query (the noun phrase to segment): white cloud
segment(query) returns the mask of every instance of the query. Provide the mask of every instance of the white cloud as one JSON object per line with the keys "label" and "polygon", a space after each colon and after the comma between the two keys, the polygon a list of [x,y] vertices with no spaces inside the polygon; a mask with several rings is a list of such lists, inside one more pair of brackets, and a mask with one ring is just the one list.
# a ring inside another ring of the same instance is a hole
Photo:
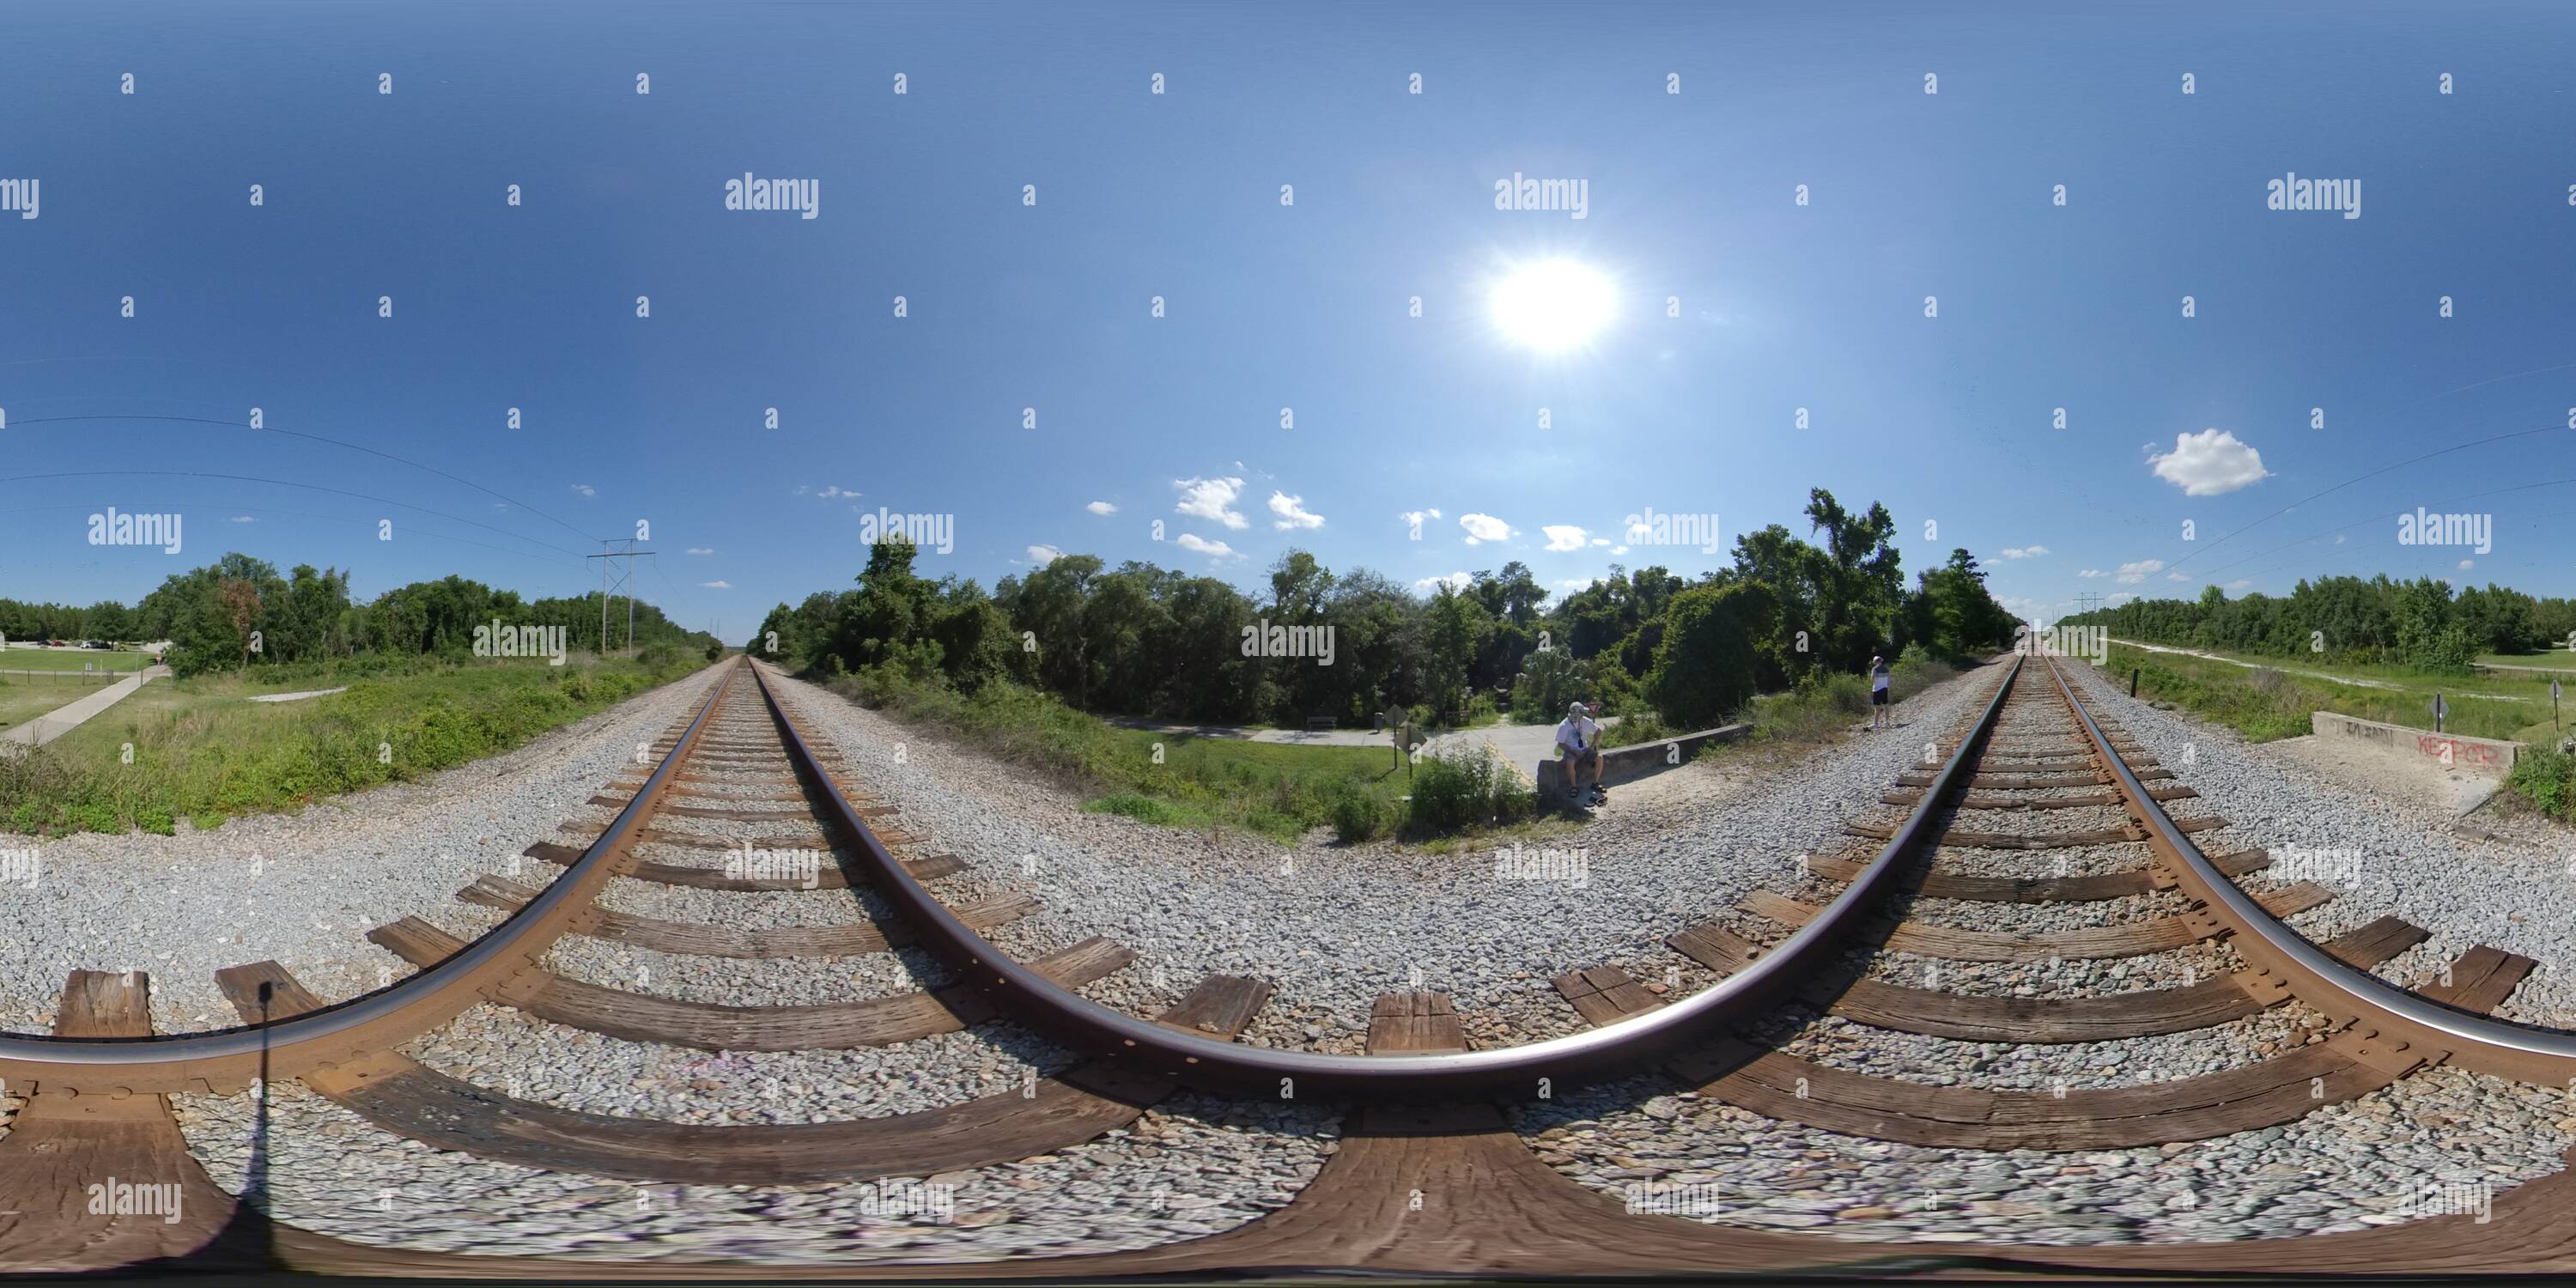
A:
{"label": "white cloud", "polygon": [[712,555],[718,552],[710,548],[691,547],[686,549],[685,553],[694,556]]}
{"label": "white cloud", "polygon": [[2120,565],[2114,579],[2120,584],[2136,584],[2145,580],[2148,576],[2165,568],[2165,562],[2159,559],[2149,559]]}
{"label": "white cloud", "polygon": [[2196,434],[2177,433],[2173,452],[2150,455],[2154,475],[2183,488],[2188,496],[2220,495],[2238,490],[2269,476],[2255,448],[2236,439],[2232,432],[2211,428]]}
{"label": "white cloud", "polygon": [[1186,532],[1175,538],[1181,548],[1219,559],[1234,557],[1236,552],[1224,541],[1210,541]]}
{"label": "white cloud", "polygon": [[729,582],[720,579],[698,583],[704,588],[727,590],[732,588]]}
{"label": "white cloud", "polygon": [[570,490],[586,497],[596,496],[596,489],[591,485],[580,483],[570,484]]}
{"label": "white cloud", "polygon": [[1324,526],[1324,518],[1303,509],[1302,496],[1291,496],[1275,490],[1267,502],[1268,509],[1278,518],[1273,527],[1279,530],[1312,529]]}
{"label": "white cloud", "polygon": [[2019,548],[2006,548],[2000,551],[2002,558],[2016,560],[2041,556],[2050,553],[2046,547],[2036,544]]}
{"label": "white cloud", "polygon": [[1610,547],[1609,553],[1613,556],[1624,556],[1629,552],[1629,548],[1626,544],[1621,544]]}
{"label": "white cloud", "polygon": [[835,485],[827,485],[814,494],[823,499],[854,498],[861,495],[859,491],[839,487]]}
{"label": "white cloud", "polygon": [[1479,513],[1469,513],[1460,516],[1458,522],[1467,535],[1465,544],[1474,545],[1488,541],[1502,541],[1513,535],[1513,531],[1503,520]]}
{"label": "white cloud", "polygon": [[1613,544],[1609,538],[1599,537],[1594,537],[1589,539],[1589,544],[1594,547],[1607,547]]}
{"label": "white cloud", "polygon": [[2339,533],[2335,535],[2333,544],[2338,545],[2342,545],[2346,543],[2346,535]]}
{"label": "white cloud", "polygon": [[1462,590],[1473,583],[1472,575],[1460,570],[1451,574],[1420,579],[1413,583],[1416,590],[1428,593],[1444,585],[1454,591]]}
{"label": "white cloud", "polygon": [[2105,602],[2113,607],[2122,603],[2139,598],[2135,592],[2117,592],[2108,596]]}
{"label": "white cloud", "polygon": [[2461,559],[2457,566],[2461,570],[2465,571],[2473,568],[2475,563],[2474,559]]}
{"label": "white cloud", "polygon": [[1092,501],[1085,508],[1092,514],[1102,516],[1115,515],[1118,511],[1118,507],[1112,503],[1104,501]]}
{"label": "white cloud", "polygon": [[1217,522],[1230,529],[1241,530],[1249,525],[1243,514],[1231,508],[1245,483],[1241,477],[1195,478],[1174,481],[1174,487],[1182,492],[1182,499],[1176,507],[1178,513]]}
{"label": "white cloud", "polygon": [[2176,571],[2166,573],[2167,579],[2172,582],[2188,582],[2191,578]]}
{"label": "white cloud", "polygon": [[1587,589],[1593,584],[1593,580],[1588,578],[1571,578],[1559,580],[1553,584],[1564,591],[1578,591]]}
{"label": "white cloud", "polygon": [[2107,575],[2102,571],[2098,569],[2085,569],[2079,572],[2078,577],[2087,579],[2098,578]]}
{"label": "white cloud", "polygon": [[1578,526],[1564,525],[1544,525],[1542,530],[1548,538],[1546,549],[1556,552],[1569,552],[1584,549],[1589,538],[1586,530]]}
{"label": "white cloud", "polygon": [[1032,562],[1039,567],[1043,567],[1062,556],[1063,552],[1052,545],[1032,544],[1024,549]]}
{"label": "white cloud", "polygon": [[2227,584],[2227,589],[2234,590],[2242,590],[2248,588],[2251,584],[2249,579],[2238,579]]}
{"label": "white cloud", "polygon": [[256,521],[252,516],[246,515],[233,516],[229,521],[235,523],[251,523]]}

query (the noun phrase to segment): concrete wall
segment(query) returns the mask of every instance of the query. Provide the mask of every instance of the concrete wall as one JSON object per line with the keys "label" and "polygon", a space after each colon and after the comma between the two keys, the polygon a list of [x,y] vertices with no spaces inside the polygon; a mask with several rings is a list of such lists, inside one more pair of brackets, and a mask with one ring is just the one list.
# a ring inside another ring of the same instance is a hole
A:
{"label": "concrete wall", "polygon": [[[1602,753],[1600,781],[1607,786],[1634,780],[1687,761],[1704,746],[1738,740],[1750,733],[1750,724],[1736,724],[1666,739],[1609,749]],[[1541,805],[1552,804],[1564,795],[1564,770],[1558,758],[1540,760],[1532,771]],[[1588,758],[1577,770],[1576,789],[1578,793],[1592,781]]]}
{"label": "concrete wall", "polygon": [[2359,739],[2422,757],[2428,761],[2501,779],[2510,771],[2523,744],[2507,741],[2454,735],[2366,720],[2324,711],[2312,712],[2312,731],[2316,736]]}

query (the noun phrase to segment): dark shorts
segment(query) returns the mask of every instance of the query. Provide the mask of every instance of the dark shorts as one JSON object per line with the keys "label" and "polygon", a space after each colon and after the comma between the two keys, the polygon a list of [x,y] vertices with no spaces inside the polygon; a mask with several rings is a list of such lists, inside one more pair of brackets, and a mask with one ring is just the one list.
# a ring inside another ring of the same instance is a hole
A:
{"label": "dark shorts", "polygon": [[1883,706],[1888,704],[1889,696],[1889,689],[1873,689],[1871,697],[1872,704],[1876,706]]}

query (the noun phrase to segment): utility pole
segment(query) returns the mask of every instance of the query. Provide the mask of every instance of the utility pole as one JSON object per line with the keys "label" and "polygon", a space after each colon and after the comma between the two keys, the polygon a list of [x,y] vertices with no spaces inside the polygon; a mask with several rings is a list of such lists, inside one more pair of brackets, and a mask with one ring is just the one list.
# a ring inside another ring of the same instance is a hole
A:
{"label": "utility pole", "polygon": [[[656,552],[636,549],[636,538],[602,540],[603,553],[585,557],[602,560],[600,652],[605,657],[608,639],[610,599],[617,589],[623,588],[628,602],[626,647],[630,654],[633,646],[634,580],[634,560],[639,557],[648,557]],[[618,559],[626,562],[621,566],[617,564]]]}

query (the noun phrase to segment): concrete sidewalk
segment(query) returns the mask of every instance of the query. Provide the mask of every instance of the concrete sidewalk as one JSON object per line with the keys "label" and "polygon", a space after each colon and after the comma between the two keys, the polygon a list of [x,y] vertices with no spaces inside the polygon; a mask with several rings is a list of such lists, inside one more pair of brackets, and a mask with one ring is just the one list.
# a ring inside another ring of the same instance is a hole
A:
{"label": "concrete sidewalk", "polygon": [[32,721],[0,732],[0,752],[19,747],[39,747],[51,742],[116,704],[151,680],[168,676],[171,672],[167,666],[155,665],[138,674],[104,687]]}
{"label": "concrete sidewalk", "polygon": [[[1310,732],[1295,730],[1173,723],[1145,719],[1112,717],[1105,722],[1124,728],[1179,735],[1224,738],[1270,743],[1317,746],[1392,747],[1391,737],[1386,731],[1357,729]],[[1481,740],[1495,747],[1510,762],[1523,765],[1553,755],[1555,722],[1542,725],[1515,725],[1507,722],[1475,729],[1442,732],[1431,737],[1424,746],[1425,755],[1465,747],[1473,740]],[[1605,727],[1617,724],[1620,717],[1610,716],[1600,721]]]}

